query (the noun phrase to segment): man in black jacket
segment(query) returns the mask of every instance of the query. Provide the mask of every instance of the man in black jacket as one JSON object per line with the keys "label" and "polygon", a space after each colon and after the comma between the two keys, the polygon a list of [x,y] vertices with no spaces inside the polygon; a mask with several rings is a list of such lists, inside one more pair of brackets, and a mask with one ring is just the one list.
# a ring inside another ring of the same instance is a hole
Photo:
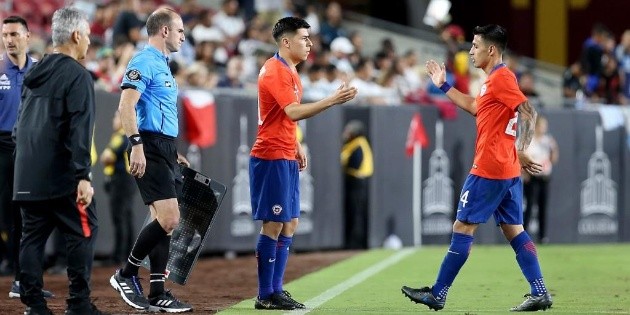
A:
{"label": "man in black jacket", "polygon": [[69,289],[66,314],[102,314],[90,301],[90,278],[93,256],[93,246],[97,231],[96,212],[92,203],[93,189],[90,182],[90,169],[91,165],[90,148],[93,131],[95,110],[93,82],[89,73],[77,60],[85,58],[89,44],[90,27],[85,15],[74,8],[62,8],[55,12],[52,19],[52,38],[54,50],[29,71],[24,80],[21,103],[14,133],[16,144],[14,199],[20,206],[23,219],[23,233],[20,251],[20,261],[21,301],[27,306],[25,314],[52,314],[42,294],[43,278],[42,263],[46,240],[56,226],[64,236],[67,244]]}

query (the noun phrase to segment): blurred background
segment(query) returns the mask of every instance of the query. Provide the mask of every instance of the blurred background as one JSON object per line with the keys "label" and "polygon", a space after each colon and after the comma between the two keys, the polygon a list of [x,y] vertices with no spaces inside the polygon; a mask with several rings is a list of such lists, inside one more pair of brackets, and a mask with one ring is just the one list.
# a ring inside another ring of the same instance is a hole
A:
{"label": "blurred background", "polygon": [[[0,0],[0,19],[16,14],[28,20],[31,36],[29,54],[38,58],[51,51],[50,24],[53,11],[69,4],[83,9],[91,19],[92,44],[84,64],[92,73],[98,94],[95,144],[98,155],[112,146],[110,140],[117,127],[112,121],[118,104],[120,80],[131,57],[146,44],[145,20],[158,6],[171,6],[181,14],[186,28],[186,43],[171,59],[170,68],[180,87],[180,149],[197,169],[227,186],[229,191],[205,243],[207,253],[251,252],[259,226],[251,221],[247,168],[249,150],[256,133],[256,87],[259,67],[277,50],[270,31],[277,18],[295,15],[307,19],[314,45],[308,60],[298,65],[304,88],[304,101],[318,100],[330,94],[344,81],[360,88],[356,101],[300,123],[300,136],[312,159],[308,170],[300,175],[302,215],[296,250],[412,246],[427,243],[447,243],[462,183],[473,160],[475,120],[458,109],[430,81],[424,71],[425,60],[433,59],[447,63],[447,81],[465,93],[477,95],[486,75],[473,67],[468,54],[474,26],[494,23],[504,26],[510,35],[504,61],[517,76],[522,91],[546,119],[539,133],[555,138],[555,158],[549,158],[547,173],[532,189],[525,203],[530,220],[528,227],[539,243],[630,242],[630,28],[624,15],[630,10],[630,1],[600,0],[391,0],[321,0],[114,0],[92,1],[35,0]],[[112,255],[115,230],[111,221],[110,197],[105,188],[110,176],[107,159],[100,159],[93,171],[102,226],[96,250],[100,258],[117,262]],[[358,179],[367,186],[360,208],[347,203],[349,187],[348,168],[369,162],[374,171]],[[340,158],[341,152],[354,153],[352,141],[358,137],[365,138],[374,156],[349,162]],[[136,234],[147,213],[133,188],[125,199],[132,203],[134,214],[130,219]],[[476,239],[482,243],[503,242],[500,233],[491,222],[481,229]],[[343,135],[350,121],[353,133]]]}

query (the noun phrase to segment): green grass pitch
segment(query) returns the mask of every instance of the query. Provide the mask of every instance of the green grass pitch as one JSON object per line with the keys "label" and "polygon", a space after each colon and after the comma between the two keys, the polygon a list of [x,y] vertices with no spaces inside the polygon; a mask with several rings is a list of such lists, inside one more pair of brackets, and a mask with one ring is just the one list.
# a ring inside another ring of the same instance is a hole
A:
{"label": "green grass pitch", "polygon": [[[371,250],[289,283],[286,287],[296,300],[304,302],[308,309],[283,313],[292,314],[405,314],[434,312],[423,305],[413,303],[401,294],[400,287],[406,285],[415,287],[433,284],[447,246],[426,246],[419,248],[410,248],[399,251],[383,250]],[[554,306],[545,313],[570,314],[630,314],[630,244],[594,244],[590,245],[552,245],[538,246],[538,253],[546,283],[554,299]],[[446,306],[439,314],[506,314],[510,307],[520,304],[524,300],[523,295],[529,292],[529,286],[519,270],[510,245],[500,246],[473,246],[470,257],[450,289]],[[282,311],[254,311],[253,298],[242,302],[219,314],[282,314]]]}

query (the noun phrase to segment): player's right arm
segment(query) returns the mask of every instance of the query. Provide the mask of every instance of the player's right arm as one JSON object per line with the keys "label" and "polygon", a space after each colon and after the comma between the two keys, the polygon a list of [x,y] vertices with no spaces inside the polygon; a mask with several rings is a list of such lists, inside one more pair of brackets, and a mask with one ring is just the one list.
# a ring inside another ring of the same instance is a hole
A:
{"label": "player's right arm", "polygon": [[[451,100],[459,107],[468,112],[474,116],[476,116],[477,111],[477,107],[475,99],[471,96],[461,92],[455,88],[451,87],[446,93],[446,96]],[[440,65],[434,60],[429,60],[426,64],[426,70],[432,81],[435,86],[440,87],[446,83],[446,72],[444,64]]]}
{"label": "player's right arm", "polygon": [[[135,107],[139,100],[141,95],[141,93],[132,88],[127,88],[122,91],[119,106],[121,123],[126,136],[128,137],[139,134],[136,118],[136,111]],[[130,173],[134,176],[142,177],[145,171],[146,165],[146,159],[143,150],[143,144],[137,144],[132,146],[129,158]]]}
{"label": "player's right arm", "polygon": [[342,85],[331,95],[317,102],[301,104],[297,102],[288,105],[283,109],[287,115],[291,120],[296,121],[314,116],[330,107],[338,104],[342,104],[351,100],[356,96],[358,91],[355,87],[346,86],[346,83],[342,83]]}

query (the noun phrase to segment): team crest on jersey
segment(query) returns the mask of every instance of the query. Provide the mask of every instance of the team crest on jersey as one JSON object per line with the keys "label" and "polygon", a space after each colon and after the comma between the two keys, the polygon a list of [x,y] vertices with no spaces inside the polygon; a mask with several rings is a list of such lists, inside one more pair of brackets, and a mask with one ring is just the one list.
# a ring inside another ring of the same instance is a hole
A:
{"label": "team crest on jersey", "polygon": [[170,81],[165,81],[165,87],[169,87],[169,89],[172,85]]}
{"label": "team crest on jersey", "polygon": [[272,211],[274,215],[279,215],[282,211],[282,207],[279,205],[275,205],[272,207]]}
{"label": "team crest on jersey", "polygon": [[483,84],[480,90],[480,96],[483,96],[487,90],[487,88],[486,84]]}
{"label": "team crest on jersey", "polygon": [[140,71],[135,69],[132,69],[128,71],[127,72],[125,75],[128,80],[133,82],[140,81],[141,77],[141,75]]}

